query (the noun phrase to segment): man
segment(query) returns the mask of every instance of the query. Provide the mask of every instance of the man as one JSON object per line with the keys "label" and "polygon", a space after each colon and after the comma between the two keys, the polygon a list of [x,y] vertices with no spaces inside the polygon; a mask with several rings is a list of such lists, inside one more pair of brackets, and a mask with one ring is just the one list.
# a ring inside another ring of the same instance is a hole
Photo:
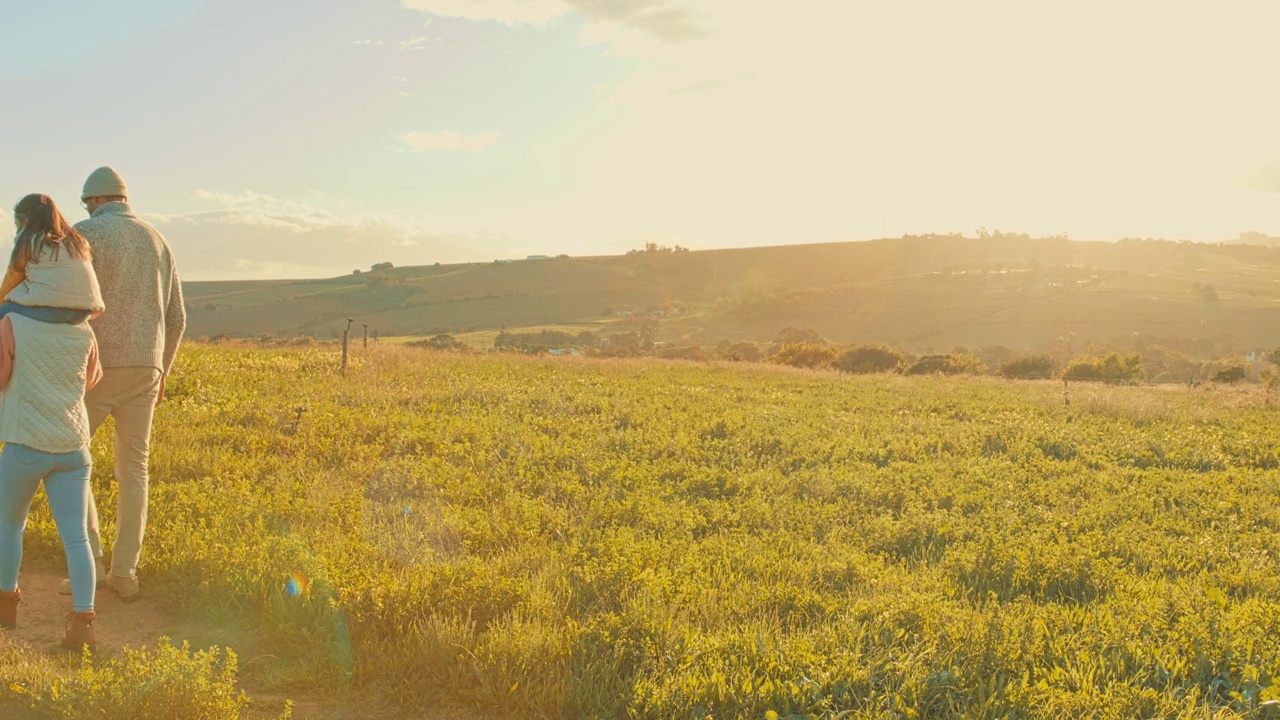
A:
{"label": "man", "polygon": [[[155,228],[135,216],[129,207],[127,185],[115,170],[105,166],[92,172],[84,184],[82,200],[91,217],[75,226],[92,247],[93,261],[106,310],[90,323],[98,339],[103,378],[85,397],[92,434],[109,415],[115,418],[115,472],[118,485],[116,532],[109,573],[104,566],[96,502],[90,497],[88,518],[89,542],[98,566],[98,576],[126,602],[139,598],[140,590],[136,573],[146,524],[148,500],[148,462],[151,426],[155,408],[163,400],[166,381],[185,328],[185,312],[179,278],[169,244]],[[69,591],[69,581],[64,581],[64,591]]]}

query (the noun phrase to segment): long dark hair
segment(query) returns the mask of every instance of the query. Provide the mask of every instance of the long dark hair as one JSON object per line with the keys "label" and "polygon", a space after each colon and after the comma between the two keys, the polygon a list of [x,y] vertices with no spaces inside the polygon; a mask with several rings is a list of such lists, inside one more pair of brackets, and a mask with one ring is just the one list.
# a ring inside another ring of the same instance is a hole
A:
{"label": "long dark hair", "polygon": [[52,245],[53,258],[56,258],[60,249],[65,247],[72,258],[91,259],[91,249],[85,238],[72,227],[61,214],[51,197],[41,194],[30,194],[19,201],[14,210],[15,218],[20,226],[10,261],[10,268],[24,272],[28,264],[33,261],[38,262],[44,244]]}

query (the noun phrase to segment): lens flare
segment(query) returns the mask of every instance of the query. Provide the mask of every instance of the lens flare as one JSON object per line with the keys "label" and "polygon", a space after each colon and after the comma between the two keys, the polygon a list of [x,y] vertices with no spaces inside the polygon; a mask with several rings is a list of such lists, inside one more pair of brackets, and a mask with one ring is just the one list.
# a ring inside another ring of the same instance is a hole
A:
{"label": "lens flare", "polygon": [[285,583],[285,590],[288,595],[292,597],[296,597],[307,594],[309,587],[309,579],[303,574],[299,572],[295,572],[290,574]]}

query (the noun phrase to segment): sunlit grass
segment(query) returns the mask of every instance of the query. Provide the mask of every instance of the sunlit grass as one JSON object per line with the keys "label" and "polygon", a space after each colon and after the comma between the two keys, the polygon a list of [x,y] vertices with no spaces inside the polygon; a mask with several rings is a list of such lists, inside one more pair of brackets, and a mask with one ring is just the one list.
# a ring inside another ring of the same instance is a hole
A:
{"label": "sunlit grass", "polygon": [[[143,577],[188,617],[241,624],[270,653],[241,676],[254,686],[299,697],[356,697],[387,710],[447,708],[507,717],[804,717],[1259,717],[1280,668],[1279,432],[1262,390],[1200,390],[1072,385],[1068,408],[1059,382],[851,376],[774,367],[450,354],[382,346],[356,357],[345,379],[333,350],[265,351],[194,346],[185,351],[157,426],[152,515]],[[30,532],[44,552],[57,552],[48,516],[38,515]],[[110,497],[109,444],[97,440],[98,488]]]}

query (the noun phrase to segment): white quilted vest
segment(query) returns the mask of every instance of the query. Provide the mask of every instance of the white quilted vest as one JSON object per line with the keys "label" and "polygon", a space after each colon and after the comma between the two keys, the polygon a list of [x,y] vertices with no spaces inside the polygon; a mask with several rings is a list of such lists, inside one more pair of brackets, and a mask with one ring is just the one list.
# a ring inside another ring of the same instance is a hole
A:
{"label": "white quilted vest", "polygon": [[52,454],[73,452],[85,446],[90,439],[89,422],[84,400],[88,360],[95,337],[87,324],[51,324],[30,319],[12,312],[8,316],[13,327],[15,346],[13,373],[9,384],[0,395],[0,441],[20,444]]}

